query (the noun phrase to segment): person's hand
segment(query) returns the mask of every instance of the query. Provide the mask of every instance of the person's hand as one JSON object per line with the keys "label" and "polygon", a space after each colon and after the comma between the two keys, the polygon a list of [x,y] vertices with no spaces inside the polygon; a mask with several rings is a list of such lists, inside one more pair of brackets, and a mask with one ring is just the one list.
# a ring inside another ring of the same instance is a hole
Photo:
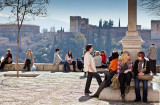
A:
{"label": "person's hand", "polygon": [[144,74],[145,73],[141,72],[137,75],[139,76],[143,76]]}
{"label": "person's hand", "polygon": [[125,74],[128,73],[128,70],[125,70],[124,72]]}
{"label": "person's hand", "polygon": [[118,79],[118,76],[115,78]]}

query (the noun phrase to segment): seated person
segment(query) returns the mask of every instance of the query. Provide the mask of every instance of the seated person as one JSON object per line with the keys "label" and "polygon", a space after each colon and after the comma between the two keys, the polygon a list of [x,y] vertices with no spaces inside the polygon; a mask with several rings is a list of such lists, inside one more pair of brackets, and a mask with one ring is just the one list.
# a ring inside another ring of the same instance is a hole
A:
{"label": "seated person", "polygon": [[100,56],[100,52],[99,51],[95,51],[94,61],[95,63],[96,68],[100,68],[102,65],[102,57]]}
{"label": "seated person", "polygon": [[6,63],[7,64],[11,64],[12,62],[12,57],[11,50],[9,49],[7,49],[7,53],[6,57],[2,60],[0,68],[2,71],[3,69]]}
{"label": "seated person", "polygon": [[109,68],[109,74],[107,75],[105,75],[105,79],[103,80],[95,94],[92,96],[90,97],[97,97],[98,98],[101,92],[105,87],[109,87],[110,86],[112,82],[111,81],[112,77],[116,74],[117,69],[118,57],[119,56],[118,52],[114,52],[113,55],[113,60],[112,60],[110,65]]}
{"label": "seated person", "polygon": [[30,71],[31,65],[32,64],[33,66],[34,62],[33,55],[31,49],[28,49],[28,52],[27,52],[24,64],[24,68],[22,69],[26,69],[27,66],[27,70]]}
{"label": "seated person", "polygon": [[53,66],[61,64],[64,64],[65,63],[62,58],[61,58],[59,54],[60,50],[58,47],[55,51],[57,52],[54,53],[54,57]]}
{"label": "seated person", "polygon": [[[75,69],[76,63],[77,62],[73,61],[72,51],[70,50],[69,50],[67,55],[66,53],[65,60],[66,60],[64,66],[65,71],[71,71],[70,70],[70,65],[74,65],[73,66],[74,71],[77,71]],[[67,69],[68,69],[69,70],[67,70]]]}
{"label": "seated person", "polygon": [[102,59],[102,66],[103,68],[107,68],[107,62],[106,64],[107,57],[105,53],[105,51],[101,51],[100,57],[101,55]]}
{"label": "seated person", "polygon": [[[145,57],[145,53],[144,52],[140,52],[136,55],[138,56],[138,60],[135,61],[134,65],[133,70],[135,74],[134,76],[135,82],[135,89],[136,97],[135,102],[141,102],[140,88],[139,83],[141,81],[143,82],[143,102],[148,102],[147,98],[148,92],[148,80],[143,80],[139,80],[137,76],[144,76],[142,75],[150,73],[150,65],[149,61],[148,61],[143,57]],[[146,71],[142,72],[142,69],[145,68],[146,66]]]}

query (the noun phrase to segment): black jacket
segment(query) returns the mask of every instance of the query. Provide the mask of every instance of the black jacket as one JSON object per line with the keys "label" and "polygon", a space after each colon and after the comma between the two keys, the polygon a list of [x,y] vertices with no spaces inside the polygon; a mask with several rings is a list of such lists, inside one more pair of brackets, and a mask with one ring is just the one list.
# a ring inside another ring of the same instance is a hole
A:
{"label": "black jacket", "polygon": [[[136,60],[134,64],[133,70],[135,75],[138,76],[138,72],[139,74],[138,70],[138,66],[139,60]],[[150,73],[150,66],[149,61],[146,60],[147,59],[144,59],[144,63],[143,68],[145,68],[145,64],[146,64],[145,62],[147,61],[147,63],[146,70],[144,73],[146,74]]]}
{"label": "black jacket", "polygon": [[[7,54],[5,58],[5,61],[8,61],[9,56],[12,59],[12,54],[10,53],[9,55]],[[8,55],[8,56],[7,55]]]}

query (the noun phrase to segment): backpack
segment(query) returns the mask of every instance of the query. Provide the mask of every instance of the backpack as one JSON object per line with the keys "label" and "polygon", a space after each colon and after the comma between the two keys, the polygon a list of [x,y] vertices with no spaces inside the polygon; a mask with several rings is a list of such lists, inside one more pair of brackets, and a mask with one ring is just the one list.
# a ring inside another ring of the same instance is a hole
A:
{"label": "backpack", "polygon": [[83,65],[84,65],[81,60],[77,59],[77,67],[80,71],[81,70],[83,69]]}

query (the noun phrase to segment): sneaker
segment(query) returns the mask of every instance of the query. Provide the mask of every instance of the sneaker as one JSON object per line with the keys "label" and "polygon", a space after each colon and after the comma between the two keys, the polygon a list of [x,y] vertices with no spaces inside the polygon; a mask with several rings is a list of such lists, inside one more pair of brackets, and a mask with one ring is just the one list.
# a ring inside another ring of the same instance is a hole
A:
{"label": "sneaker", "polygon": [[88,91],[86,92],[84,93],[86,94],[91,94],[93,92]]}

